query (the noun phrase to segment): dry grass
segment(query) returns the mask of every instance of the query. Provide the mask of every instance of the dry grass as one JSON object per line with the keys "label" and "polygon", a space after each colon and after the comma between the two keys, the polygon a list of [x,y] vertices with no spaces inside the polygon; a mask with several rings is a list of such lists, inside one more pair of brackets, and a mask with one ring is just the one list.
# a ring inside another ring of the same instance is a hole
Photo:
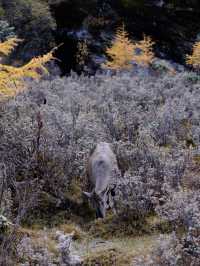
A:
{"label": "dry grass", "polygon": [[131,237],[138,236],[147,235],[151,234],[160,233],[170,232],[172,229],[169,223],[160,219],[154,215],[143,218],[144,219],[121,217],[117,217],[114,215],[110,214],[104,219],[98,219],[93,222],[89,224],[89,230],[90,234],[94,237],[100,237],[105,239],[109,239],[111,237],[116,237],[133,236]]}
{"label": "dry grass", "polygon": [[62,224],[58,226],[58,230],[62,231],[65,234],[71,234],[73,231],[73,239],[76,240],[80,240],[84,238],[86,234],[86,233],[82,231],[80,227],[72,223],[68,224]]}
{"label": "dry grass", "polygon": [[80,178],[76,177],[78,178],[74,178],[69,186],[65,196],[71,200],[72,201],[76,202],[78,204],[82,204],[83,199],[82,195],[82,191],[81,182]]}
{"label": "dry grass", "polygon": [[83,263],[84,266],[96,266],[94,265],[108,266],[112,265],[125,266],[130,265],[132,259],[130,255],[125,254],[118,249],[112,248],[108,249],[94,252],[86,256]]}
{"label": "dry grass", "polygon": [[142,234],[144,233],[142,228],[144,223],[144,221],[140,221],[135,219],[128,219],[124,217],[117,217],[113,214],[109,214],[105,219],[98,219],[93,222],[89,225],[89,233],[95,237],[102,237],[106,239],[107,239],[114,236],[116,237],[130,235],[134,236],[135,235]]}
{"label": "dry grass", "polygon": [[117,266],[126,266],[131,265],[134,257],[145,253],[145,254],[149,253],[152,249],[155,242],[156,236],[144,236],[146,237],[124,238],[109,239],[111,240],[103,244],[105,245],[101,245],[94,248],[89,247],[84,257],[84,261],[83,265],[88,265],[93,266],[97,265],[104,266],[116,265]]}

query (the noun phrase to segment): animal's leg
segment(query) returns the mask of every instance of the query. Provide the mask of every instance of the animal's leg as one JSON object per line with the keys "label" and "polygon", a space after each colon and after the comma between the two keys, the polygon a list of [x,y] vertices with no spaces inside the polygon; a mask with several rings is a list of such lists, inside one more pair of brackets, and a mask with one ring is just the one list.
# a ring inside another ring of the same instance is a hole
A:
{"label": "animal's leg", "polygon": [[96,218],[98,219],[99,218],[103,218],[103,217],[99,209],[97,207],[96,212]]}

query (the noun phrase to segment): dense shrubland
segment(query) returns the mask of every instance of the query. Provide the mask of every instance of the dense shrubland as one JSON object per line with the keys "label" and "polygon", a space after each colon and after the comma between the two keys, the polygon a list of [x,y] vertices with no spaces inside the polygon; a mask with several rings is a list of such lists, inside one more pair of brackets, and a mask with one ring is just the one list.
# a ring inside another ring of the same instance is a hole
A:
{"label": "dense shrubland", "polygon": [[[175,233],[160,245],[160,251],[152,255],[157,259],[168,265],[171,255],[166,253],[168,245],[177,245],[177,249],[170,248],[184,259],[193,260],[199,253],[197,244],[199,240],[198,216],[199,212],[199,152],[200,134],[199,89],[200,83],[197,74],[184,72],[172,75],[159,76],[156,71],[149,74],[141,70],[137,73],[117,73],[117,75],[101,74],[92,77],[78,76],[74,74],[68,77],[51,79],[29,84],[29,89],[15,97],[16,98],[1,106],[0,134],[1,190],[1,214],[14,224],[19,224],[30,221],[40,213],[54,213],[59,209],[69,209],[73,214],[73,201],[77,204],[84,204],[79,195],[70,198],[70,189],[75,186],[74,191],[78,191],[87,186],[87,181],[85,177],[85,164],[90,150],[96,142],[103,141],[111,142],[117,155],[122,177],[114,181],[115,191],[114,199],[116,215],[126,217],[130,219],[137,219],[156,212],[159,216],[172,224]],[[41,204],[45,201],[47,205]],[[170,240],[176,238],[176,241]]]}
{"label": "dense shrubland", "polygon": [[199,247],[200,243],[200,210],[199,191],[196,192],[192,191],[179,191],[170,195],[165,204],[157,209],[158,214],[164,219],[170,221],[174,228],[174,232],[167,236],[161,236],[154,250],[151,255],[144,257],[137,258],[132,265],[155,265],[156,262],[159,265],[193,265],[197,266],[200,262],[200,251]]}

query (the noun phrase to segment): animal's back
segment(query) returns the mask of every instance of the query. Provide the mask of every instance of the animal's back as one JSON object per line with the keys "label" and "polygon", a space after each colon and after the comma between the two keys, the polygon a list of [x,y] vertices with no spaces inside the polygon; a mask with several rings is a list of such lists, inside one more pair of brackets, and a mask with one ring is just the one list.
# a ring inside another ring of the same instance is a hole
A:
{"label": "animal's back", "polygon": [[89,163],[89,177],[95,188],[95,192],[99,193],[107,189],[110,180],[111,180],[113,173],[115,167],[116,167],[117,163],[116,158],[109,144],[104,142],[100,142],[96,147],[90,158]]}

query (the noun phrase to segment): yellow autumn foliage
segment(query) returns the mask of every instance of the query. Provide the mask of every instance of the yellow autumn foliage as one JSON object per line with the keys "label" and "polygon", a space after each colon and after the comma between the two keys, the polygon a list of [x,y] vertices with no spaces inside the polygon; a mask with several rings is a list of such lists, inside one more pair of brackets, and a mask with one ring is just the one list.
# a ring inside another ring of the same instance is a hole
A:
{"label": "yellow autumn foliage", "polygon": [[144,36],[144,39],[142,41],[135,43],[135,50],[138,49],[139,51],[138,55],[135,51],[133,58],[134,61],[140,65],[147,66],[152,63],[153,59],[154,59],[154,55],[153,48],[154,43],[150,37],[146,36]]}
{"label": "yellow autumn foliage", "polygon": [[150,37],[146,37],[145,35],[143,40],[139,42],[133,42],[129,39],[128,34],[125,30],[123,25],[122,27],[118,28],[116,35],[112,44],[111,47],[107,48],[106,53],[107,54],[109,58],[105,64],[103,64],[103,68],[104,67],[116,70],[130,69],[132,67],[132,63],[134,62],[138,64],[143,66],[147,66],[151,63],[154,58],[153,47],[154,43],[151,39]]}
{"label": "yellow autumn foliage", "polygon": [[11,53],[21,40],[22,39],[15,38],[11,38],[2,43],[0,43],[0,54],[3,55],[7,56],[8,55]]}
{"label": "yellow autumn foliage", "polygon": [[111,47],[107,48],[106,52],[110,59],[103,65],[104,67],[117,70],[122,69],[130,69],[131,67],[131,63],[133,56],[134,44],[129,40],[128,35],[124,28],[124,26],[121,27],[117,29],[116,35]]}
{"label": "yellow autumn foliage", "polygon": [[[23,66],[19,67],[15,67],[2,64],[0,64],[0,100],[4,100],[8,98],[16,95],[20,92],[24,90],[26,86],[25,79],[27,78],[31,78],[35,80],[38,80],[44,73],[48,73],[47,68],[46,70],[45,64],[54,58],[53,55],[53,49],[52,51],[42,56],[41,56],[34,58],[28,63]],[[8,55],[16,45],[18,41],[16,38],[15,41],[13,40],[9,42],[9,40],[3,43],[0,43],[0,53]]]}
{"label": "yellow autumn foliage", "polygon": [[195,43],[193,47],[192,54],[193,55],[187,55],[186,58],[186,62],[188,65],[192,65],[195,68],[199,68],[200,66],[200,41],[199,41]]}

